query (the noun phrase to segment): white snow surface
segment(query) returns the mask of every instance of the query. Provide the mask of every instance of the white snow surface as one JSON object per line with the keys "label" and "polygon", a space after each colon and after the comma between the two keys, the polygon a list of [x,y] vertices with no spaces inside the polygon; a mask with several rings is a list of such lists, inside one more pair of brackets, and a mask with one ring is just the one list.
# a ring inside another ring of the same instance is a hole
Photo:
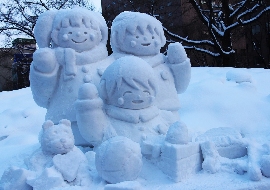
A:
{"label": "white snow surface", "polygon": [[[221,127],[230,127],[238,131],[246,142],[251,145],[251,162],[257,164],[261,156],[258,147],[263,144],[270,144],[270,70],[260,69],[213,68],[206,67],[204,68],[192,68],[192,74],[190,83],[185,93],[179,95],[181,106],[179,112],[181,119],[187,126],[190,139],[195,141],[196,137],[211,129]],[[38,136],[45,118],[46,109],[37,106],[33,99],[30,88],[26,88],[10,92],[0,92],[0,176],[2,176],[3,172],[11,166],[22,168],[26,168],[24,160],[40,147]],[[227,169],[221,169],[213,174],[209,173],[204,170],[180,182],[176,183],[170,179],[158,169],[156,165],[143,158],[143,164],[141,172],[135,182],[139,183],[141,189],[169,189],[202,190],[217,189],[222,190],[251,189],[270,189],[270,179],[262,176],[260,181],[254,181],[250,180],[250,176],[254,174],[245,173],[241,175],[234,172],[233,164],[227,164]],[[104,189],[107,183],[99,177],[94,164],[94,152],[87,152],[86,155],[88,161],[92,183],[88,189]],[[264,167],[269,168],[269,162],[263,160]],[[79,187],[63,187],[63,189],[82,189]],[[220,162],[221,166],[227,163],[224,157]],[[239,164],[243,163],[244,158],[236,160]],[[239,78],[244,78],[249,79],[239,82]]]}

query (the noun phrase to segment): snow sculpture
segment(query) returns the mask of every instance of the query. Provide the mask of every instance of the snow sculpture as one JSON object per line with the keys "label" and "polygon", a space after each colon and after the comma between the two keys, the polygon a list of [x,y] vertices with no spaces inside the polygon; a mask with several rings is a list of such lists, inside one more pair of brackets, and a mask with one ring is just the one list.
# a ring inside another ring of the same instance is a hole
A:
{"label": "snow sculpture", "polygon": [[71,128],[71,124],[69,120],[61,120],[58,125],[54,125],[52,121],[49,120],[44,122],[42,131],[39,138],[41,144],[41,148],[35,151],[26,162],[28,170],[21,168],[12,168],[8,170],[1,180],[2,181],[15,181],[15,184],[9,184],[5,183],[6,189],[12,189],[13,186],[19,189],[26,189],[29,187],[36,189],[50,189],[56,187],[71,186],[88,186],[91,182],[91,178],[88,172],[87,160],[84,154],[74,144],[74,139]]}
{"label": "snow sculpture", "polygon": [[151,16],[143,13],[135,12],[127,12],[127,11],[119,14],[113,21],[111,29],[111,37],[110,41],[113,53],[110,57],[114,60],[127,55],[135,55],[145,60],[153,68],[158,81],[157,83],[159,87],[159,92],[156,96],[157,108],[173,112],[177,118],[179,117],[178,112],[180,105],[179,99],[177,93],[181,93],[185,91],[190,81],[191,67],[190,62],[183,47],[180,43],[169,44],[167,57],[160,53],[160,49],[165,45],[166,41],[162,25],[158,20]]}
{"label": "snow sculpture", "polygon": [[79,98],[76,102],[75,106],[77,110],[77,116],[78,126],[84,138],[91,143],[97,145],[108,138],[116,135],[120,136],[124,136],[138,143],[147,138],[147,136],[165,134],[171,124],[177,121],[172,113],[168,111],[158,109],[155,105],[155,97],[159,92],[156,78],[151,67],[143,60],[134,56],[126,56],[117,60],[108,67],[102,76],[99,88],[100,97],[98,96],[98,92],[94,84],[89,83],[83,84],[79,91]]}
{"label": "snow sculpture", "polygon": [[111,138],[101,144],[96,153],[96,158],[95,162],[96,164],[96,168],[100,176],[105,180],[110,183],[117,183],[125,181],[130,181],[135,180],[138,176],[141,170],[142,166],[142,158],[140,146],[139,144],[125,137],[119,136]]}
{"label": "snow sculpture", "polygon": [[35,36],[39,49],[34,53],[31,68],[30,77],[32,94],[35,101],[38,105],[47,109],[46,120],[52,120],[56,125],[60,119],[69,119],[72,123],[72,127],[75,138],[75,145],[82,145],[86,142],[82,138],[77,128],[75,111],[74,107],[74,103],[77,98],[79,86],[85,82],[92,82],[98,84],[103,70],[107,67],[108,62],[99,62],[108,56],[106,47],[108,31],[106,23],[101,14],[77,7],[72,9],[65,9],[57,11],[48,11],[40,15],[37,21],[34,31]]}
{"label": "snow sculpture", "polygon": [[240,133],[236,130],[232,128],[226,127],[222,127],[220,128],[214,128],[207,131],[203,134],[197,137],[196,141],[200,142],[211,141],[213,142],[220,156],[225,157],[230,159],[239,158],[244,156],[247,155],[247,146],[242,137]]}
{"label": "snow sculpture", "polygon": [[187,128],[185,124],[181,122],[177,122],[170,126],[170,127],[165,138],[165,140],[162,144],[161,149],[161,154],[158,163],[158,165],[162,172],[169,176],[173,181],[177,182],[182,181],[190,176],[195,174],[202,169],[202,156],[200,147],[199,143],[190,142],[188,139],[188,132]]}

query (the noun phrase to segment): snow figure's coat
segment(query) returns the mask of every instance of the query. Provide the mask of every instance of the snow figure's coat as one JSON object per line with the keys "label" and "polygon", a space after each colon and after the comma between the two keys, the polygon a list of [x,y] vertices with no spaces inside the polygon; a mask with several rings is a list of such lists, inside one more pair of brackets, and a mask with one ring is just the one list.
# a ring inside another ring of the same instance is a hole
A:
{"label": "snow figure's coat", "polygon": [[103,17],[99,13],[93,12],[83,8],[75,8],[73,9],[67,9],[56,11],[48,11],[40,15],[34,30],[35,37],[39,48],[33,55],[33,60],[31,67],[30,77],[32,94],[35,101],[38,105],[47,109],[46,120],[52,120],[55,124],[62,119],[69,119],[72,123],[73,131],[75,138],[75,143],[80,145],[81,136],[77,137],[78,133],[76,130],[76,118],[75,114],[74,103],[77,98],[79,86],[85,82],[91,82],[95,84],[99,83],[102,72],[106,68],[109,63],[105,61],[99,62],[108,56],[106,47],[108,31],[106,23]]}
{"label": "snow figure's coat", "polygon": [[[79,91],[79,98],[76,103],[78,126],[84,138],[89,142],[97,145],[110,136],[118,135],[127,137],[134,141],[139,143],[149,135],[156,135],[165,134],[170,125],[176,121],[172,113],[168,111],[158,109],[155,105],[155,97],[159,92],[156,77],[153,73],[153,70],[146,62],[139,58],[134,56],[127,56],[117,60],[106,69],[101,79],[99,90],[101,98],[98,96],[98,92],[93,84],[84,84]],[[97,93],[89,93],[95,91]]]}
{"label": "snow figure's coat", "polygon": [[179,99],[177,94],[185,91],[190,81],[191,67],[190,62],[183,47],[180,43],[174,43],[169,45],[167,57],[160,53],[160,49],[165,45],[166,41],[161,23],[153,17],[143,13],[135,12],[122,12],[113,21],[111,29],[111,38],[110,40],[113,53],[109,58],[116,59],[128,55],[135,55],[145,60],[154,70],[155,75],[157,76],[158,84],[160,90],[156,97],[157,106],[159,109],[171,111],[175,113],[178,118],[178,114],[177,112],[180,107]]}

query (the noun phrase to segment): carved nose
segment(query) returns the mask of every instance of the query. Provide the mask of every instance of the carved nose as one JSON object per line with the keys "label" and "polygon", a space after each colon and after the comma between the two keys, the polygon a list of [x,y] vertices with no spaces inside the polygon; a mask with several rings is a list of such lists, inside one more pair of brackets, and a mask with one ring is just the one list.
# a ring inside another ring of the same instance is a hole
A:
{"label": "carved nose", "polygon": [[78,38],[81,34],[81,32],[77,32],[76,35]]}
{"label": "carved nose", "polygon": [[59,140],[63,143],[67,142],[66,141],[66,139],[63,139],[63,138]]}
{"label": "carved nose", "polygon": [[147,37],[144,37],[144,40],[147,41]]}

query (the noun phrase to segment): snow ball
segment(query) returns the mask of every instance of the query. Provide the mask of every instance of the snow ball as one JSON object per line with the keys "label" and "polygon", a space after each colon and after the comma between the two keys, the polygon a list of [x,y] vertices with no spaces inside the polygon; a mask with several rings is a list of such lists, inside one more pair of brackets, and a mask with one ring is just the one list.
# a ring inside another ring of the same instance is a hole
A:
{"label": "snow ball", "polygon": [[165,140],[170,143],[173,144],[187,144],[188,142],[188,131],[187,126],[183,123],[178,121],[173,124],[172,124],[168,130]]}
{"label": "snow ball", "polygon": [[232,70],[231,70],[226,73],[226,77],[228,81],[233,81],[237,83],[248,82],[252,83],[252,76],[247,72],[243,70],[238,69],[234,69]]}
{"label": "snow ball", "polygon": [[270,155],[264,155],[263,157],[262,155],[261,164],[261,168],[262,174],[266,177],[270,178]]}
{"label": "snow ball", "polygon": [[142,158],[140,146],[139,144],[125,137],[117,136],[118,137],[113,137],[103,142],[97,150],[96,155],[96,161],[95,159],[96,168],[100,176],[105,180],[110,183],[119,183],[125,181],[130,181],[135,180],[138,176],[141,170],[142,166]]}

